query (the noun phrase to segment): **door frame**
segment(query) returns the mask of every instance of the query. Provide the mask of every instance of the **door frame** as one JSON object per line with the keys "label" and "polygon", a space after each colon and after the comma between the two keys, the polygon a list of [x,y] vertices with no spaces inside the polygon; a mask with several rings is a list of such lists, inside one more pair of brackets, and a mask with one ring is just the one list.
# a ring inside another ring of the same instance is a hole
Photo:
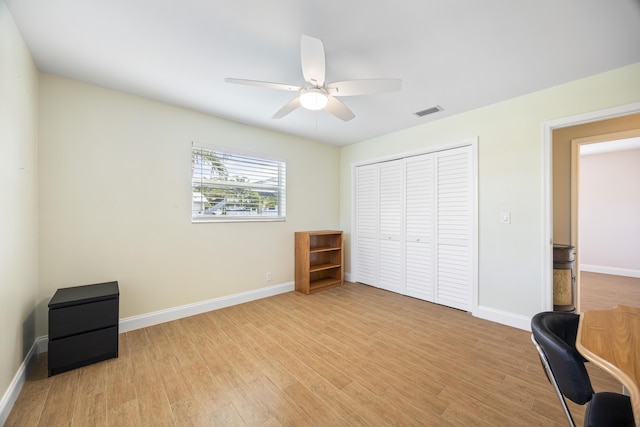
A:
{"label": "door frame", "polygon": [[553,158],[552,154],[553,132],[556,129],[599,121],[640,113],[640,102],[634,103],[577,115],[552,120],[542,123],[542,141],[543,145],[542,156],[543,177],[542,182],[543,190],[542,211],[542,245],[541,264],[542,268],[541,305],[543,311],[553,310],[553,257],[552,253],[553,243],[553,199],[552,164]]}

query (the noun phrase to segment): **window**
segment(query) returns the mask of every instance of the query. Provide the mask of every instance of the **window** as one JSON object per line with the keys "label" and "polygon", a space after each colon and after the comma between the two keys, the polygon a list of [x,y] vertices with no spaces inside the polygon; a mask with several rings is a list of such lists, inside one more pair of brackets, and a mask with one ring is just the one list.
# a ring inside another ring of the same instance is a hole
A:
{"label": "window", "polygon": [[284,221],[286,217],[285,211],[286,201],[286,162],[238,154],[214,149],[192,146],[192,222],[235,221]]}

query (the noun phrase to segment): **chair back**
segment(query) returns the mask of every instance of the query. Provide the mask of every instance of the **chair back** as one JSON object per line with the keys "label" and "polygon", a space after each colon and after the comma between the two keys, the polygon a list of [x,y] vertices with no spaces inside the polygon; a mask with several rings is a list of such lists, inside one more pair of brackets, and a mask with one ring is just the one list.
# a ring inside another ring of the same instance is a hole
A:
{"label": "chair back", "polygon": [[545,355],[558,388],[563,395],[575,403],[582,405],[590,401],[594,393],[587,371],[584,364],[585,360],[578,352],[575,346],[579,319],[579,315],[573,313],[559,312],[543,312],[535,315],[532,319],[531,324],[532,334],[535,340]]}

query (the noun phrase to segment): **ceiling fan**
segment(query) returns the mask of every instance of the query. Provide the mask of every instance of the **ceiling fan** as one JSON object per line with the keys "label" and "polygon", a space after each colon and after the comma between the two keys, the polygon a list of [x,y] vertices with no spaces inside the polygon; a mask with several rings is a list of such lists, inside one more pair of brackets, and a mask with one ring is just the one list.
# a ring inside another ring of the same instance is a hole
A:
{"label": "ceiling fan", "polygon": [[226,83],[231,83],[298,92],[297,96],[274,114],[273,118],[278,119],[282,118],[300,106],[310,110],[325,110],[343,121],[349,121],[355,117],[354,113],[336,97],[366,95],[387,92],[400,91],[402,81],[398,79],[372,79],[350,80],[329,83],[325,83],[325,52],[323,42],[319,39],[308,36],[302,34],[301,43],[301,61],[303,76],[306,83],[304,86],[233,78],[225,78]]}

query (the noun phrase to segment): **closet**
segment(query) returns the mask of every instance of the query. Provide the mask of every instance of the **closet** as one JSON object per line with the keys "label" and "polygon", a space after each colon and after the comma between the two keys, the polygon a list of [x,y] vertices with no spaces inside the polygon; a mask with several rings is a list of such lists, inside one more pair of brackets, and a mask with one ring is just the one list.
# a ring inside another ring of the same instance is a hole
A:
{"label": "closet", "polygon": [[472,145],[465,146],[368,164],[355,167],[354,281],[467,311],[471,309],[475,270],[475,181]]}

